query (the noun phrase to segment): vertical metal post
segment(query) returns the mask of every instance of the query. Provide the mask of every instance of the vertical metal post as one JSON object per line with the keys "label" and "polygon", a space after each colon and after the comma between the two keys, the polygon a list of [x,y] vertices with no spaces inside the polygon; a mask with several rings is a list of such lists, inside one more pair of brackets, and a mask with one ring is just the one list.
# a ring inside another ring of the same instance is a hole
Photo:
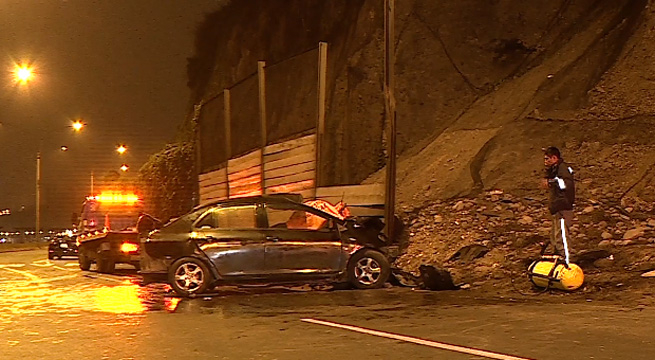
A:
{"label": "vertical metal post", "polygon": [[40,201],[41,179],[41,154],[39,150],[36,159],[36,201],[36,222],[35,227],[36,225],[35,233],[36,243],[40,242]]}
{"label": "vertical metal post", "polygon": [[94,194],[94,173],[95,172],[91,171],[91,191],[90,195],[92,196],[96,196]]}
{"label": "vertical metal post", "polygon": [[194,207],[200,204],[201,201],[200,196],[200,180],[199,176],[201,169],[201,165],[202,157],[200,143],[200,125],[202,109],[204,102],[202,99],[199,103],[194,105],[194,112],[191,121],[193,137],[194,159],[193,172],[194,170],[194,176],[196,180],[193,190],[193,194],[192,204]]}
{"label": "vertical metal post", "polygon": [[267,124],[266,101],[266,82],[265,71],[266,61],[258,61],[259,98],[259,107],[261,139],[260,179],[262,194],[266,194],[264,162],[264,151],[268,141],[267,136]]}
{"label": "vertical metal post", "polygon": [[396,109],[394,90],[395,45],[395,33],[394,29],[395,9],[395,0],[384,0],[385,54],[384,68],[385,68],[384,80],[385,110],[387,122],[387,156],[385,206],[385,212],[386,234],[391,240],[395,233],[395,224],[394,220],[395,210],[396,166]]}
{"label": "vertical metal post", "polygon": [[229,172],[228,168],[229,160],[231,157],[231,106],[230,89],[224,89],[224,115],[225,137],[225,143],[226,157],[227,159],[225,169],[226,191],[226,195],[229,200],[230,197],[230,193]]}
{"label": "vertical metal post", "polygon": [[316,147],[314,193],[316,197],[317,188],[320,184],[321,168],[321,152],[325,130],[326,106],[327,71],[328,42],[319,42],[318,75],[318,113],[317,124],[316,141],[315,145]]}

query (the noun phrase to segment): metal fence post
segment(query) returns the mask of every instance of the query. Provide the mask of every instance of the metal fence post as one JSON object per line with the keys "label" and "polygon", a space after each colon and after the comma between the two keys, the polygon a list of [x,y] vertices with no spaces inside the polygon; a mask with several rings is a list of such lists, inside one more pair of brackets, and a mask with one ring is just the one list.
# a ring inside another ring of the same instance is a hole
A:
{"label": "metal fence post", "polygon": [[315,145],[316,149],[314,191],[314,197],[316,197],[317,187],[319,186],[321,173],[321,153],[325,129],[326,107],[327,68],[328,42],[320,42],[319,45],[318,72],[318,113],[316,137]]}
{"label": "metal fence post", "polygon": [[224,96],[224,116],[226,156],[227,159],[225,167],[226,192],[226,196],[229,200],[230,196],[229,169],[228,170],[229,160],[231,157],[231,105],[230,90],[225,88],[223,92]]}
{"label": "metal fence post", "polygon": [[396,179],[396,111],[394,91],[395,41],[394,27],[395,9],[395,0],[384,0],[385,54],[385,64],[384,88],[386,116],[388,122],[387,127],[388,134],[387,139],[387,153],[388,157],[387,161],[386,178],[385,211],[386,234],[389,239],[392,239],[395,233],[395,201]]}
{"label": "metal fence post", "polygon": [[266,82],[265,71],[266,61],[258,61],[259,98],[259,110],[261,129],[261,147],[260,176],[262,194],[266,194],[264,162],[264,151],[267,145],[267,136],[266,91]]}

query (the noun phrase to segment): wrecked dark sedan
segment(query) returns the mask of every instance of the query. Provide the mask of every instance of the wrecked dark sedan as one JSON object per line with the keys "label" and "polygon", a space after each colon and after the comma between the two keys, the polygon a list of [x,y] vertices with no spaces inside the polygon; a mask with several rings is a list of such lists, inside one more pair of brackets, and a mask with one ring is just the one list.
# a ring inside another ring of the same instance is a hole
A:
{"label": "wrecked dark sedan", "polygon": [[382,287],[389,277],[390,271],[389,261],[385,253],[385,239],[380,233],[380,228],[352,218],[337,216],[302,203],[290,196],[271,195],[228,200],[202,206],[152,232],[143,241],[141,272],[145,282],[168,282],[179,295],[190,296],[205,292],[220,284],[231,283],[267,283],[272,284],[323,281],[350,283],[354,286],[362,289]]}

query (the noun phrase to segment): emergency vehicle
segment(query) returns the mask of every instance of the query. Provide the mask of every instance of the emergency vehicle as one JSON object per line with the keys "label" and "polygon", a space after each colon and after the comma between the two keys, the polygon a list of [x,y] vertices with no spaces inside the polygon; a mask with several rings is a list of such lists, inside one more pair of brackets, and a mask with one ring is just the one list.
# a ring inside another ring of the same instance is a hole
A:
{"label": "emergency vehicle", "polygon": [[97,271],[104,273],[112,273],[115,269],[115,265],[119,263],[132,264],[138,271],[139,267],[139,245],[136,225],[139,217],[143,212],[143,204],[137,195],[132,194],[106,192],[99,195],[87,197],[83,204],[78,227],[78,253],[79,265],[82,270],[89,270],[92,264],[96,263]]}

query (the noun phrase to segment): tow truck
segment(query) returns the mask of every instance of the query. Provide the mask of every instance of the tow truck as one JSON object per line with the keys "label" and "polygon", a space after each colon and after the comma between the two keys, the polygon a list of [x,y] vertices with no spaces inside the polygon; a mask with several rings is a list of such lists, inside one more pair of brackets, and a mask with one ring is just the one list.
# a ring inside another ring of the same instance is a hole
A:
{"label": "tow truck", "polygon": [[90,270],[92,264],[96,263],[97,271],[103,273],[114,273],[116,263],[130,264],[139,270],[139,244],[136,226],[139,217],[143,211],[143,204],[137,195],[132,194],[105,192],[98,195],[87,197],[83,204],[78,227],[79,234],[77,238],[79,266],[84,271]]}

